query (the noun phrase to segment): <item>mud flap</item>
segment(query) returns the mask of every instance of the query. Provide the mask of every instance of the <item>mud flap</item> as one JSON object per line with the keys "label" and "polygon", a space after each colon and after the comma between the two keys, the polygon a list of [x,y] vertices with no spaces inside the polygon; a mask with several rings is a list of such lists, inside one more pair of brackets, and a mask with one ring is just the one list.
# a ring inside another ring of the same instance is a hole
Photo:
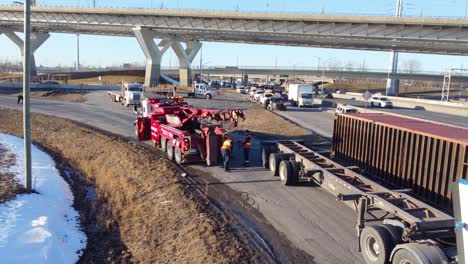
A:
{"label": "mud flap", "polygon": [[150,119],[145,117],[138,117],[137,120],[136,124],[137,136],[139,141],[143,141],[150,140],[151,138],[151,126]]}
{"label": "mud flap", "polygon": [[221,140],[221,136],[210,132],[207,136],[206,141],[206,148],[207,152],[206,161],[208,166],[213,166],[217,164],[221,158],[220,149]]}

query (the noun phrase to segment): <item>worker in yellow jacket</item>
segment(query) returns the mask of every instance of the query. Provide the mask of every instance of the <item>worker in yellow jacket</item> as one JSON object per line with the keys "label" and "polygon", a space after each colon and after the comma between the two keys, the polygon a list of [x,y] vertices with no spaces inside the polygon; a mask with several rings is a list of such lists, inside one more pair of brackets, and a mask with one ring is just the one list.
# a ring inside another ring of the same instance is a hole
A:
{"label": "worker in yellow jacket", "polygon": [[250,164],[250,157],[249,159],[250,150],[252,146],[252,135],[251,135],[249,130],[246,130],[245,133],[244,137],[244,141],[240,143],[240,146],[242,146],[244,151],[244,166],[249,166]]}
{"label": "worker in yellow jacket", "polygon": [[230,170],[229,165],[232,152],[232,140],[230,136],[226,134],[225,137],[224,141],[221,148],[222,157],[223,157],[224,168],[225,172],[230,172]]}

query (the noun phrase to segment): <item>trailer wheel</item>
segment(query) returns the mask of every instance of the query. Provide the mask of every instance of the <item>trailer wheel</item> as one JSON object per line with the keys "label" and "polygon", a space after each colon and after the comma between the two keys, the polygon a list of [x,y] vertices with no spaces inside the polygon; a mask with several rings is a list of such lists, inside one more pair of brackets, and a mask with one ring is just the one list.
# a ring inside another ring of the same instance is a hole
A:
{"label": "trailer wheel", "polygon": [[281,160],[279,153],[271,153],[269,156],[269,168],[272,173],[273,176],[278,176],[278,173]]}
{"label": "trailer wheel", "polygon": [[171,146],[170,141],[167,141],[166,143],[167,147],[166,145],[167,152],[167,156],[169,160],[173,160],[174,158],[174,148],[175,147]]}
{"label": "trailer wheel", "polygon": [[166,139],[165,139],[160,136],[159,139],[160,141],[159,142],[161,151],[166,152],[167,150]]}
{"label": "trailer wheel", "polygon": [[264,145],[262,148],[262,166],[266,169],[270,168],[269,167],[269,157],[272,151],[272,146],[268,145]]}
{"label": "trailer wheel", "polygon": [[371,264],[385,264],[390,258],[391,253],[394,246],[390,233],[384,228],[380,226],[368,226],[363,229],[360,239],[360,244],[363,257],[366,263]]}
{"label": "trailer wheel", "polygon": [[409,243],[398,246],[398,247],[393,254],[392,264],[415,264],[424,263],[431,264],[448,263],[447,258],[443,252],[437,245],[427,244]]}
{"label": "trailer wheel", "polygon": [[181,148],[175,148],[174,153],[174,157],[177,164],[182,164],[182,153],[180,149]]}
{"label": "trailer wheel", "polygon": [[290,186],[292,185],[293,172],[293,168],[290,161],[288,160],[283,160],[280,162],[279,169],[279,174],[281,182],[283,185]]}
{"label": "trailer wheel", "polygon": [[290,184],[291,182],[290,186],[293,186],[298,184],[299,182],[299,178],[300,166],[298,162],[294,160],[290,160],[289,163],[290,161],[293,170],[292,171],[291,179]]}

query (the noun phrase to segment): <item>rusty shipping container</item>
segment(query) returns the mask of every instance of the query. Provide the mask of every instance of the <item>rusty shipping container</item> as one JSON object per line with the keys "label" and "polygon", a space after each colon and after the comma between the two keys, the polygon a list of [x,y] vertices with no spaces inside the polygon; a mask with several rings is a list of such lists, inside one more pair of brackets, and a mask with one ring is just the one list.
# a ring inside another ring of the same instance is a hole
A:
{"label": "rusty shipping container", "polygon": [[412,195],[424,201],[448,212],[452,212],[451,182],[468,178],[468,129],[461,128],[418,120],[382,114],[358,114],[337,115],[334,122],[334,128],[332,148],[332,155],[336,158],[360,167],[371,177],[397,189],[412,189]]}

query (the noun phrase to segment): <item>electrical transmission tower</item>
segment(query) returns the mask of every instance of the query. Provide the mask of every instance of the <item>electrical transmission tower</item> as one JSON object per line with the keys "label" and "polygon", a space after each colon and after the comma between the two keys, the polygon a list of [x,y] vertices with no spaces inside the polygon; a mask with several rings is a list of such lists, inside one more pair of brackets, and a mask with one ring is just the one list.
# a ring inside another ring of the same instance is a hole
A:
{"label": "electrical transmission tower", "polygon": [[449,72],[444,75],[444,79],[442,91],[441,101],[443,102],[447,102],[449,101],[450,93],[451,79],[452,75],[452,71],[450,70]]}

